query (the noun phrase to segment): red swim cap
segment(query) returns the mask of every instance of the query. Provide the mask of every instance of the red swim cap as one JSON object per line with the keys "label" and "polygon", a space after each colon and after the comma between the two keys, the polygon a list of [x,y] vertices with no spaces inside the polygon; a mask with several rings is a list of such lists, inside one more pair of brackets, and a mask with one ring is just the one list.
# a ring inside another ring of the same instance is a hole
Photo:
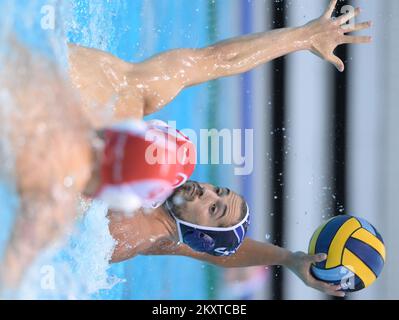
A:
{"label": "red swim cap", "polygon": [[165,125],[149,123],[136,122],[130,121],[105,130],[105,144],[104,153],[101,165],[101,187],[97,194],[97,198],[102,199],[114,210],[133,211],[141,207],[154,207],[162,203],[168,198],[175,188],[188,180],[195,168],[195,149],[190,140],[178,131]]}
{"label": "red swim cap", "polygon": [[176,142],[177,150],[176,155],[177,173],[175,181],[172,187],[176,188],[184,184],[190,178],[193,173],[195,169],[196,163],[196,149],[195,145],[191,142],[189,138],[180,131],[168,125],[164,122],[159,120],[152,120],[147,123],[149,128],[162,132],[167,135],[169,139]]}

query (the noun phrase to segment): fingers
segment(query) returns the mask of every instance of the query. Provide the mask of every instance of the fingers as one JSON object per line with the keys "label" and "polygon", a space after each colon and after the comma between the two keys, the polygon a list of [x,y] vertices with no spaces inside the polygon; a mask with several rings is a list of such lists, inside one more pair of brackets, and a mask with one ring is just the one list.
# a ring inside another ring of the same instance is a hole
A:
{"label": "fingers", "polygon": [[338,71],[343,72],[345,70],[345,66],[342,60],[336,56],[334,55],[331,56],[326,59],[338,69]]}
{"label": "fingers", "polygon": [[[310,285],[314,288],[327,294],[330,295],[338,297],[344,297],[345,293],[338,290],[342,290],[340,285],[333,285],[320,281],[316,280],[312,275],[308,274],[310,278]],[[321,262],[326,260],[327,259],[327,255],[323,253],[319,254],[313,255],[308,256],[310,262],[315,263]]]}
{"label": "fingers", "polygon": [[333,14],[336,7],[337,3],[338,0],[332,0],[330,3],[328,8],[324,15],[324,17],[330,19]]}
{"label": "fingers", "polygon": [[312,286],[316,289],[325,293],[332,296],[341,297],[345,297],[345,292],[341,291],[341,286],[339,285],[333,285],[323,282],[315,280]]}
{"label": "fingers", "polygon": [[347,25],[342,26],[342,29],[343,27],[345,33],[361,31],[370,28],[372,25],[372,21],[367,21],[369,22],[360,23],[353,26]]}
{"label": "fingers", "polygon": [[352,10],[345,14],[341,16],[336,19],[336,23],[339,25],[342,25],[346,23],[360,14],[361,10],[360,8],[356,8],[355,10]]}
{"label": "fingers", "polygon": [[[345,297],[345,292],[339,291],[342,289],[340,285],[329,284],[325,282],[317,280],[311,273],[309,264],[307,268],[303,273],[305,282],[308,286],[332,296],[341,297]],[[303,258],[306,261],[310,263],[316,263],[321,262],[327,259],[327,255],[324,253],[313,255],[304,255]]]}
{"label": "fingers", "polygon": [[321,281],[318,280],[311,275],[309,273],[309,285],[315,289],[330,295],[338,297],[344,297],[345,293],[339,290],[341,290],[342,289],[340,285],[337,285],[331,284]]}
{"label": "fingers", "polygon": [[364,44],[372,42],[372,40],[373,40],[371,36],[344,36],[342,44]]}
{"label": "fingers", "polygon": [[327,255],[323,253],[319,254],[313,255],[308,256],[309,260],[309,262],[314,263],[318,263],[326,260],[327,259]]}

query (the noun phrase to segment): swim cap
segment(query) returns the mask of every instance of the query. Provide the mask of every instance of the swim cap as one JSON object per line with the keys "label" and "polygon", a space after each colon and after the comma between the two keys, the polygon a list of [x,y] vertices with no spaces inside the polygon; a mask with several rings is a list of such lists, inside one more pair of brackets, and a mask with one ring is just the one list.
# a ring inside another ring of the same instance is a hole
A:
{"label": "swim cap", "polygon": [[185,183],[194,171],[196,163],[196,151],[195,146],[188,137],[178,130],[159,120],[152,120],[148,122],[129,120],[117,124],[104,130],[104,149],[101,161],[101,184],[94,196],[108,204],[111,209],[130,213],[140,208],[154,209],[162,205],[175,189]]}
{"label": "swim cap", "polygon": [[178,170],[175,182],[174,180],[173,188],[177,188],[183,185],[190,178],[193,173],[195,169],[196,163],[196,148],[194,144],[190,141],[189,137],[185,135],[179,130],[175,128],[170,126],[163,121],[159,120],[151,120],[147,122],[147,124],[149,129],[155,130],[159,132],[163,132],[168,138],[176,144],[177,148],[176,159],[176,163]]}
{"label": "swim cap", "polygon": [[163,163],[148,159],[148,150],[156,150],[156,155],[162,159],[173,159],[176,155],[177,151],[177,145],[172,139],[169,144],[161,142],[166,139],[164,133],[160,131],[151,130],[151,135],[155,140],[146,140],[146,136],[150,130],[144,122],[134,121],[127,121],[111,127],[104,130],[104,148],[100,166],[101,184],[95,194],[95,198],[99,199],[108,204],[111,209],[129,213],[133,212],[147,203],[151,203],[155,201],[165,201],[173,191],[176,178],[180,170],[180,165],[173,162],[169,163],[167,160]]}
{"label": "swim cap", "polygon": [[178,232],[180,242],[181,242],[187,245],[195,251],[202,252],[215,256],[228,256],[234,254],[238,249],[244,240],[250,221],[250,214],[248,205],[246,203],[247,210],[246,214],[242,221],[231,227],[206,227],[186,222],[176,217],[168,200],[164,203],[167,210],[176,221]]}
{"label": "swim cap", "polygon": [[[177,129],[160,120],[151,120],[146,122],[149,132],[163,133],[165,137],[165,141],[172,141],[176,146],[175,158],[176,162],[176,175],[171,188],[175,189],[186,183],[193,173],[196,165],[196,150],[195,146],[186,135]],[[143,201],[141,205],[145,208],[154,209],[162,205],[166,200],[165,196],[152,199],[151,201]]]}

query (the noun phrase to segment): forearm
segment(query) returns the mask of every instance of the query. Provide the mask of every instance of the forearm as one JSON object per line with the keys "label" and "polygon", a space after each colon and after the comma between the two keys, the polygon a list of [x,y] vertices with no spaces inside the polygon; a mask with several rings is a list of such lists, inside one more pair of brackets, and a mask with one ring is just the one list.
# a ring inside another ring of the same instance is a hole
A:
{"label": "forearm", "polygon": [[220,257],[214,256],[204,253],[196,252],[186,245],[182,244],[178,246],[156,247],[151,248],[140,254],[147,255],[173,255],[184,256],[207,262],[225,268],[237,268],[255,266],[267,266],[280,265],[289,267],[292,262],[292,252],[283,248],[266,243],[259,242],[248,238],[246,238],[236,253],[230,256]]}
{"label": "forearm", "polygon": [[144,116],[158,111],[165,105],[174,99],[180,91],[185,88],[219,78],[236,75],[245,72],[274,59],[299,50],[309,49],[309,32],[305,26],[300,28],[292,28],[280,29],[269,32],[253,34],[228,40],[200,49],[177,49],[162,53],[134,66],[129,74],[131,82],[138,80],[143,90],[143,94],[146,104]]}
{"label": "forearm", "polygon": [[270,266],[277,265],[288,266],[292,256],[291,252],[283,248],[266,243],[258,242],[247,238],[236,253],[227,257],[217,257],[208,255],[204,255],[201,257],[196,257],[208,262],[224,268],[237,268],[255,266]]}
{"label": "forearm", "polygon": [[218,76],[230,76],[248,71],[258,66],[280,57],[296,51],[308,49],[309,43],[309,38],[308,31],[303,27],[298,28],[289,28],[279,29],[269,32],[258,33],[221,42],[211,46],[216,54],[218,63],[215,67]]}

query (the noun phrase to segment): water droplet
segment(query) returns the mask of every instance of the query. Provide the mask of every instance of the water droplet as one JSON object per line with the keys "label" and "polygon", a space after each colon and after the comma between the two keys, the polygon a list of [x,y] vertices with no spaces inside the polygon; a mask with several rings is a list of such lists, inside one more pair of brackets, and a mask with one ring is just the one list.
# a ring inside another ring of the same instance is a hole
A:
{"label": "water droplet", "polygon": [[73,186],[74,182],[74,181],[73,177],[69,176],[67,177],[65,177],[63,182],[65,187],[67,188],[71,188]]}

